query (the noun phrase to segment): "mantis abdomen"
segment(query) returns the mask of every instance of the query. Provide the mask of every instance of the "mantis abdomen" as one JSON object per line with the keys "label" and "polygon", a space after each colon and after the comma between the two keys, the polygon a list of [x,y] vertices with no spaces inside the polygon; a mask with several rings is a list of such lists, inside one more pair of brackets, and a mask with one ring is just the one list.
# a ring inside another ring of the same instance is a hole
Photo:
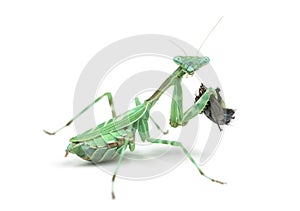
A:
{"label": "mantis abdomen", "polygon": [[123,129],[106,134],[99,134],[99,136],[83,142],[76,141],[76,137],[72,138],[71,141],[66,150],[66,155],[69,153],[75,154],[85,160],[99,163],[104,161],[111,160],[117,157],[125,146],[125,143],[128,143],[131,150],[133,150],[134,132],[131,127],[126,129]]}

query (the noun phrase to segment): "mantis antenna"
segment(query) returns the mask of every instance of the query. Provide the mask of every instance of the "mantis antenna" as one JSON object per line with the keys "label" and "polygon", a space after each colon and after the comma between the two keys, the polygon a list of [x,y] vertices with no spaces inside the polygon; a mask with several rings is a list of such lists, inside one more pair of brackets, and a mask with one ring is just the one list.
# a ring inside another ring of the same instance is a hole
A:
{"label": "mantis antenna", "polygon": [[187,54],[185,50],[174,42],[175,41],[169,40],[172,44],[173,44],[178,48],[183,51],[184,55],[187,56]]}
{"label": "mantis antenna", "polygon": [[200,52],[200,48],[201,49],[203,45],[214,30],[218,24],[219,24],[223,17],[224,16],[222,16],[211,30],[207,35],[200,46],[197,52],[196,56],[198,56]]}

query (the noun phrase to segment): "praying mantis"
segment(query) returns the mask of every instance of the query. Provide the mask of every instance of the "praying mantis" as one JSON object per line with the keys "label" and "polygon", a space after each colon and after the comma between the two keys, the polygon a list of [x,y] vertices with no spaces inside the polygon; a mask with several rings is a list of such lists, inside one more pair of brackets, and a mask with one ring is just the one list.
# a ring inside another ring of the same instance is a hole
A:
{"label": "praying mantis", "polygon": [[[191,75],[210,61],[208,57],[190,56],[176,56],[173,60],[179,66],[162,84],[154,93],[153,95],[141,103],[139,99],[135,98],[136,107],[124,113],[117,116],[115,111],[112,94],[108,92],[99,97],[68,122],[66,125],[54,132],[49,132],[44,130],[44,132],[50,135],[54,135],[59,131],[68,126],[81,115],[104,97],[107,97],[111,109],[112,115],[111,119],[89,130],[70,139],[70,143],[66,150],[66,154],[73,153],[86,160],[94,162],[101,162],[113,159],[119,155],[117,165],[112,178],[112,198],[115,198],[114,189],[114,182],[126,149],[128,146],[131,152],[135,150],[135,133],[138,132],[142,141],[146,141],[158,144],[165,144],[180,147],[186,155],[198,170],[200,174],[213,182],[224,184],[225,183],[207,176],[204,173],[191,155],[181,142],[172,140],[157,139],[150,136],[148,124],[149,119],[155,122],[150,115],[150,110],[169,87],[173,86],[174,88],[172,97],[170,117],[170,123],[171,127],[184,126],[194,117],[203,112],[215,122],[219,125],[224,124],[228,124],[233,117],[234,111],[226,108],[222,99],[218,93],[218,89],[209,88],[201,89],[197,100],[190,108],[183,112],[182,101],[182,89],[181,80],[184,75]],[[215,107],[219,108],[217,113]]]}
{"label": "praying mantis", "polygon": [[135,98],[136,107],[133,108],[120,115],[116,115],[113,98],[110,92],[105,93],[96,99],[79,113],[76,115],[62,127],[54,132],[43,131],[49,135],[54,135],[59,131],[68,126],[76,119],[98,102],[105,97],[107,97],[111,110],[112,115],[111,119],[96,126],[76,136],[71,138],[66,150],[66,156],[70,153],[75,154],[85,160],[99,163],[107,160],[111,160],[119,156],[118,161],[112,179],[112,198],[115,199],[114,186],[115,179],[127,148],[133,152],[135,148],[135,134],[138,133],[142,141],[147,141],[154,144],[165,144],[175,146],[180,148],[190,160],[197,169],[201,175],[214,182],[224,184],[224,182],[214,179],[206,175],[200,168],[196,161],[180,141],[159,139],[150,136],[148,122],[150,119],[164,134],[168,133],[162,131],[158,125],[150,115],[150,111],[165,91],[172,86],[174,87],[172,97],[170,117],[170,126],[175,128],[179,126],[185,126],[188,122],[199,114],[204,113],[209,119],[217,124],[221,130],[220,125],[227,124],[234,118],[234,111],[231,109],[227,109],[219,93],[220,89],[206,88],[203,84],[200,88],[194,104],[184,112],[182,104],[182,87],[181,83],[184,75],[192,75],[198,70],[209,63],[210,59],[205,56],[177,56],[172,59],[179,66],[161,85],[152,95],[141,104],[139,98]]}

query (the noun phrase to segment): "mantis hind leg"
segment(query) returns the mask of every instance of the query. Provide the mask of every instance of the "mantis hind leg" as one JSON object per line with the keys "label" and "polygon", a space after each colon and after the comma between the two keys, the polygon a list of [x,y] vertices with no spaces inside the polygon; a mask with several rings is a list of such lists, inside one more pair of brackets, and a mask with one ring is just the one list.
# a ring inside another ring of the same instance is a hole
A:
{"label": "mantis hind leg", "polygon": [[142,123],[138,125],[138,132],[139,132],[141,137],[144,137],[144,139],[152,143],[165,144],[171,145],[173,146],[180,147],[193,164],[198,170],[200,174],[213,182],[219,183],[221,184],[225,184],[225,183],[215,179],[208,177],[201,169],[192,156],[184,146],[181,142],[175,141],[166,140],[160,139],[151,138],[149,134],[149,131],[145,129],[148,128],[148,123],[145,121],[142,122]]}
{"label": "mantis hind leg", "polygon": [[176,146],[181,148],[185,154],[190,160],[193,164],[198,170],[200,174],[213,182],[215,182],[221,184],[225,184],[227,183],[223,182],[220,181],[207,176],[200,168],[199,166],[196,162],[192,156],[184,146],[181,142],[175,141],[166,140],[158,139],[148,138],[148,141],[152,143],[167,144],[172,146]]}
{"label": "mantis hind leg", "polygon": [[106,92],[108,93],[105,93],[101,96],[96,99],[90,104],[86,107],[74,117],[70,120],[62,127],[54,132],[49,132],[45,130],[43,131],[47,134],[50,135],[54,135],[61,130],[66,127],[70,125],[71,123],[85,112],[88,110],[95,104],[99,101],[105,96],[107,97],[111,110],[113,118],[114,117],[116,116],[112,94],[110,92]]}
{"label": "mantis hind leg", "polygon": [[115,199],[114,186],[115,178],[117,174],[122,161],[125,153],[126,147],[127,149],[128,141],[125,141],[124,145],[122,146],[122,150],[121,150],[119,159],[115,170],[112,178],[112,199]]}

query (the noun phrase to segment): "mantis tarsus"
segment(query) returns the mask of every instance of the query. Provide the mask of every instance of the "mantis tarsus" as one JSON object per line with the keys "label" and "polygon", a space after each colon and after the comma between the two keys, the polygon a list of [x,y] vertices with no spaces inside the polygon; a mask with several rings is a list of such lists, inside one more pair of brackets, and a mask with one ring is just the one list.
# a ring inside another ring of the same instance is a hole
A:
{"label": "mantis tarsus", "polygon": [[[99,97],[93,102],[85,108],[64,126],[53,133],[43,131],[52,136],[62,129],[68,126],[81,115],[104,97],[107,97],[111,108],[112,115],[111,119],[81,134],[70,139],[70,143],[66,150],[66,154],[73,153],[86,160],[96,162],[100,162],[113,159],[118,155],[120,155],[115,171],[112,178],[112,198],[115,198],[114,189],[114,182],[126,149],[128,146],[130,151],[134,151],[135,145],[135,134],[137,130],[142,141],[148,141],[152,143],[165,144],[180,147],[202,175],[210,180],[222,184],[226,183],[206,176],[194,159],[180,141],[157,139],[149,136],[148,121],[150,118],[150,111],[160,97],[169,87],[174,86],[172,101],[171,105],[170,124],[172,127],[183,126],[187,124],[190,120],[200,113],[203,112],[215,122],[218,124],[228,124],[233,117],[233,113],[228,116],[222,100],[216,90],[212,88],[205,88],[205,92],[202,88],[203,93],[199,94],[197,101],[190,108],[183,112],[182,103],[182,89],[181,82],[182,78],[185,74],[192,75],[201,67],[209,63],[209,58],[196,56],[192,57],[184,56],[176,56],[173,61],[179,66],[162,84],[153,95],[142,103],[135,97],[136,107],[120,115],[116,116],[113,100],[111,93],[106,93]],[[212,106],[212,99],[214,99],[213,104],[220,108],[216,114]]]}

